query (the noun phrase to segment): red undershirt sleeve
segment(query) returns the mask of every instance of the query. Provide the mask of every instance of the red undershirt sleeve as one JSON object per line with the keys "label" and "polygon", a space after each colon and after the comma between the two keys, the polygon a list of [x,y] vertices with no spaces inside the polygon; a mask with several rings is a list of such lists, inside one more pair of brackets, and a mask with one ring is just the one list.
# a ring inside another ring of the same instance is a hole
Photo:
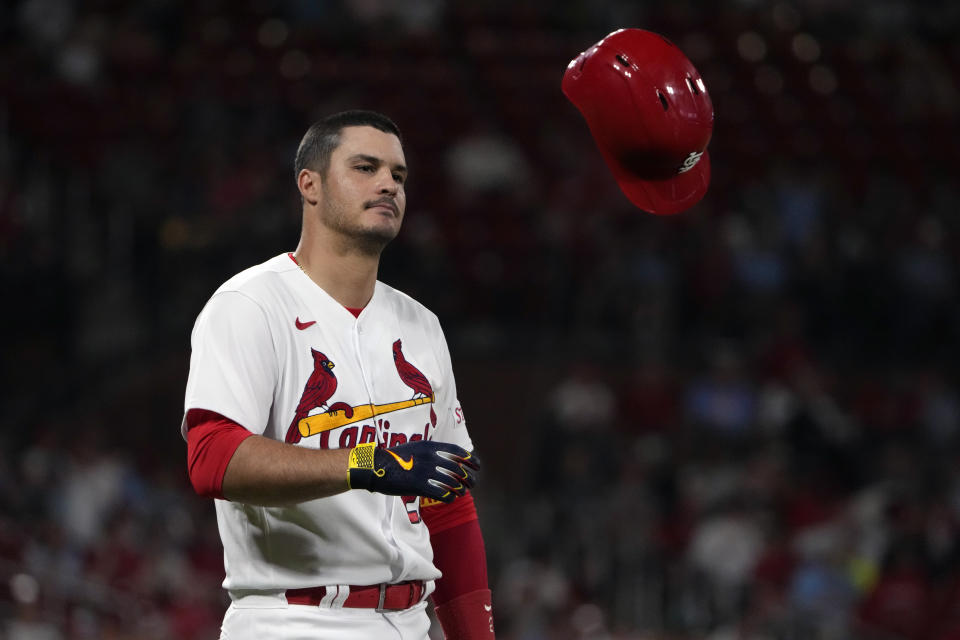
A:
{"label": "red undershirt sleeve", "polygon": [[434,563],[444,576],[437,581],[433,597],[434,603],[439,606],[450,600],[473,591],[488,589],[488,581],[485,550],[476,510],[472,496],[469,492],[449,504],[424,500],[420,515],[430,531],[434,557]]}
{"label": "red undershirt sleeve", "polygon": [[468,493],[449,504],[424,501],[420,514],[430,531],[435,565],[444,574],[437,582],[432,596],[437,617],[443,629],[445,637],[451,640],[491,640],[495,637],[492,608],[492,595],[488,585],[485,550],[472,495]]}
{"label": "red undershirt sleeve", "polygon": [[215,412],[199,409],[190,409],[186,414],[188,472],[191,483],[196,493],[202,496],[223,499],[222,485],[227,466],[240,443],[248,437],[254,434],[239,424]]}

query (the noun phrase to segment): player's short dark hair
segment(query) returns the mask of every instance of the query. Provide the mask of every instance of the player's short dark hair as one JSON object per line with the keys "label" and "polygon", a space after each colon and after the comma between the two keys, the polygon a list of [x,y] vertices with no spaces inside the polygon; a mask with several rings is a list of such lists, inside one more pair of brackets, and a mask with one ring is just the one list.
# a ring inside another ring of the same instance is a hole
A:
{"label": "player's short dark hair", "polygon": [[402,137],[396,124],[388,117],[378,112],[366,110],[349,110],[330,115],[312,124],[303,137],[298,147],[295,158],[295,178],[304,169],[309,169],[325,175],[330,163],[331,154],[339,145],[342,128],[353,126],[370,126],[386,133],[392,134],[402,141]]}

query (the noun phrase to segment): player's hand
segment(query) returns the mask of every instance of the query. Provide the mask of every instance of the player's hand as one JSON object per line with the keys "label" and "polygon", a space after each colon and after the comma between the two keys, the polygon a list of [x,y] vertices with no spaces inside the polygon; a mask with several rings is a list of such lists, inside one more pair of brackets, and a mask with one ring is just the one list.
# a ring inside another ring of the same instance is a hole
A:
{"label": "player's hand", "polygon": [[390,495],[417,495],[435,499],[444,502],[449,502],[462,495],[474,485],[480,461],[473,454],[454,444],[420,440],[385,449],[380,448],[374,443],[360,444],[352,450],[349,457],[348,480],[351,488],[357,488]]}

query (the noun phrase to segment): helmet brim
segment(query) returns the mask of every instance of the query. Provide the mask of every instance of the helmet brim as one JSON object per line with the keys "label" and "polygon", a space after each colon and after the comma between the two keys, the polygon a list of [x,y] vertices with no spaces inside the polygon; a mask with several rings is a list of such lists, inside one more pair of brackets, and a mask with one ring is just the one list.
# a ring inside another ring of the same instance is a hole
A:
{"label": "helmet brim", "polygon": [[658,215],[672,215],[685,211],[701,200],[707,191],[711,176],[711,166],[709,153],[705,150],[697,163],[689,170],[660,179],[651,179],[641,178],[627,168],[615,157],[601,146],[597,146],[621,190],[633,205],[645,211]]}

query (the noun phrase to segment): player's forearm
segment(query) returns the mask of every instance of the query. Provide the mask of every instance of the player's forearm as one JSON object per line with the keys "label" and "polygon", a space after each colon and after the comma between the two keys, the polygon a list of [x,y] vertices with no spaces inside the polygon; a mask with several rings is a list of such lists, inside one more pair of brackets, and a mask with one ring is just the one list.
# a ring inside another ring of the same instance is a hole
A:
{"label": "player's forearm", "polygon": [[247,438],[238,446],[226,469],[223,479],[223,494],[228,500],[262,506],[283,506],[334,495],[348,490],[348,463],[349,449],[318,450],[295,446],[257,435]]}

